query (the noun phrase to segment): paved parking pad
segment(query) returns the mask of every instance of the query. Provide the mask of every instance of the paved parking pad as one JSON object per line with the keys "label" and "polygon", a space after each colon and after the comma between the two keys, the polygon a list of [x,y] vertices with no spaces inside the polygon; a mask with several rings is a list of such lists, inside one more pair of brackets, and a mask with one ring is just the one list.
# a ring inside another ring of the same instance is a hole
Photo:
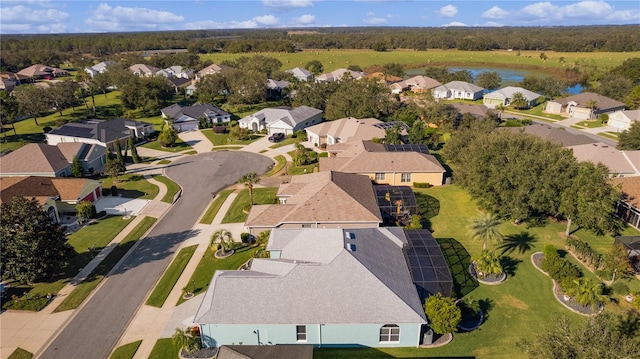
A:
{"label": "paved parking pad", "polygon": [[93,204],[96,206],[97,212],[106,211],[110,215],[138,215],[151,200],[144,200],[121,197],[103,197]]}

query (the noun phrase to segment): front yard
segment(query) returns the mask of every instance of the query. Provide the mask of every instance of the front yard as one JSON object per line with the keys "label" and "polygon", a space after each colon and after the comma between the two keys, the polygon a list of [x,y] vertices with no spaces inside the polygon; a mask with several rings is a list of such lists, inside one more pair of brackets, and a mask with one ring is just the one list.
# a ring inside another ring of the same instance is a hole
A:
{"label": "front yard", "polygon": [[[223,219],[221,223],[241,223],[246,221],[247,215],[244,210],[249,204],[249,197],[248,190],[246,189],[240,191]],[[255,204],[273,204],[276,198],[277,188],[253,188],[253,198]]]}

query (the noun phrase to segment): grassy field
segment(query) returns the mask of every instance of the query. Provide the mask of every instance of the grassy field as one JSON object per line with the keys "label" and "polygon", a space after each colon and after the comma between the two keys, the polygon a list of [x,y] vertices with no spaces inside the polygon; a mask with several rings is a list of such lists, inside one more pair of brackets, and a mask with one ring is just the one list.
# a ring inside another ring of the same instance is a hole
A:
{"label": "grassy field", "polygon": [[222,205],[233,191],[234,190],[223,190],[218,193],[215,198],[210,205],[205,213],[202,217],[199,223],[204,224],[211,224],[217,214],[219,210]]}
{"label": "grassy field", "polygon": [[156,197],[159,191],[157,186],[147,181],[143,176],[134,174],[126,174],[117,177],[117,179],[108,177],[101,179],[103,189],[108,190],[115,184],[118,189],[118,193],[127,198],[148,199],[152,199]]}
{"label": "grassy field", "polygon": [[142,341],[140,340],[135,342],[134,342],[123,345],[115,349],[111,355],[109,359],[132,359],[139,347]]}
{"label": "grassy field", "polygon": [[176,183],[170,179],[161,175],[152,177],[156,180],[164,184],[167,188],[167,192],[160,201],[167,203],[172,203],[175,196],[180,190],[180,186]]}
{"label": "grassy field", "polygon": [[[435,66],[454,67],[466,66],[471,67],[483,67],[487,66],[517,68],[536,70],[563,71],[574,66],[591,67],[601,69],[609,69],[619,65],[626,59],[640,56],[640,52],[629,52],[625,53],[613,52],[572,53],[545,51],[548,60],[539,59],[540,51],[466,51],[431,49],[425,51],[403,50],[397,50],[385,52],[376,52],[372,50],[316,50],[310,49],[294,53],[261,53],[261,55],[272,57],[282,62],[282,70],[305,66],[309,61],[318,60],[324,65],[325,71],[330,71],[340,68],[345,68],[351,65],[358,65],[363,68],[390,63],[398,63],[415,67]],[[225,60],[232,60],[242,56],[252,56],[247,54],[216,53],[201,55],[203,60],[210,60],[218,64]],[[559,61],[562,57],[564,62]]]}
{"label": "grassy field", "polygon": [[184,269],[193,255],[198,245],[194,245],[187,247],[181,249],[163,275],[146,302],[146,305],[148,305],[161,308],[178,280]]}
{"label": "grassy field", "polygon": [[[222,220],[222,223],[241,223],[245,221],[248,215],[242,211],[244,207],[249,204],[249,197],[248,190],[244,189],[238,193],[236,198]],[[253,197],[255,204],[270,204],[272,199],[276,196],[277,188],[253,188]]]}
{"label": "grassy field", "polygon": [[[216,250],[209,247],[200,261],[189,281],[189,285],[195,282],[195,290],[193,293],[197,295],[206,291],[211,281],[216,270],[235,270],[252,258],[258,247],[256,246],[247,247],[240,245],[236,245],[235,252],[232,256],[222,259],[215,258],[215,252]],[[186,301],[181,297],[176,305],[178,305]],[[188,290],[193,290],[190,286]]]}

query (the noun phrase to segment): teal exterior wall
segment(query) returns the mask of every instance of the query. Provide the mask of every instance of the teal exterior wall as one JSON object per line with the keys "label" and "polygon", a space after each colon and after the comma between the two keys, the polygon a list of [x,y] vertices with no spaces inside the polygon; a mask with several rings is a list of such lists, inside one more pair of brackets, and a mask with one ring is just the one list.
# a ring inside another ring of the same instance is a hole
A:
{"label": "teal exterior wall", "polygon": [[225,345],[264,345],[287,344],[311,344],[317,347],[323,346],[328,347],[415,347],[419,345],[421,330],[421,323],[387,323],[399,325],[400,329],[400,342],[386,343],[380,343],[380,328],[385,324],[306,324],[307,341],[298,341],[296,335],[296,324],[201,324],[201,333],[204,347],[211,347]]}

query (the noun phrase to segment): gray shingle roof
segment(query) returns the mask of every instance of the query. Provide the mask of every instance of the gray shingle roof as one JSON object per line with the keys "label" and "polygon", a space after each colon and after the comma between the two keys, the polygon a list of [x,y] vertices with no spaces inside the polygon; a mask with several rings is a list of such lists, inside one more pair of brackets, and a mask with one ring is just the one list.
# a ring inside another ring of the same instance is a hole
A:
{"label": "gray shingle roof", "polygon": [[240,120],[240,122],[246,122],[250,121],[252,117],[263,119],[268,124],[273,123],[278,121],[282,121],[291,126],[292,128],[301,123],[323,112],[322,111],[308,106],[301,106],[293,109],[287,107],[271,108],[264,109],[246,117]]}
{"label": "gray shingle roof", "polygon": [[590,101],[595,101],[597,104],[597,108],[602,109],[608,109],[613,108],[624,107],[624,103],[620,102],[599,94],[590,92],[584,92],[579,94],[567,97],[554,100],[556,102],[565,105],[571,102],[575,102],[578,106],[582,107],[586,107]]}
{"label": "gray shingle roof", "polygon": [[[253,269],[246,271],[216,271],[193,322],[201,324],[262,324],[365,323],[426,323],[426,318],[403,253],[402,246],[406,241],[402,230],[392,232],[386,228],[354,229],[307,229],[276,229],[272,231],[272,239],[284,232],[294,231],[297,235],[282,248],[282,259],[264,259],[256,261],[271,262],[284,261],[295,264],[293,268],[284,275],[260,272]],[[239,298],[252,305],[246,306],[228,306]],[[345,231],[353,232],[355,239],[345,239]],[[355,243],[355,250],[348,249],[348,243]]]}
{"label": "gray shingle roof", "polygon": [[517,127],[505,128],[504,130],[516,132],[523,132],[527,134],[531,134],[552,142],[560,144],[564,147],[594,143],[598,141],[585,135],[579,134],[574,134],[563,128],[550,126],[551,125],[533,123],[534,124],[523,127]]}
{"label": "gray shingle roof", "polygon": [[59,147],[40,143],[30,143],[0,158],[0,174],[25,173],[54,173],[64,169],[70,165],[71,161],[64,154]]}
{"label": "gray shingle roof", "polygon": [[108,121],[100,120],[89,120],[84,122],[68,123],[54,130],[50,131],[50,134],[73,137],[92,139],[96,139],[103,143],[109,143],[114,141],[117,139],[123,139],[131,136],[131,130],[125,126],[135,126],[142,125],[143,123],[136,121],[123,118],[116,118]]}
{"label": "gray shingle roof", "polygon": [[218,359],[313,359],[313,345],[290,344],[292,345],[222,345],[216,357]]}

